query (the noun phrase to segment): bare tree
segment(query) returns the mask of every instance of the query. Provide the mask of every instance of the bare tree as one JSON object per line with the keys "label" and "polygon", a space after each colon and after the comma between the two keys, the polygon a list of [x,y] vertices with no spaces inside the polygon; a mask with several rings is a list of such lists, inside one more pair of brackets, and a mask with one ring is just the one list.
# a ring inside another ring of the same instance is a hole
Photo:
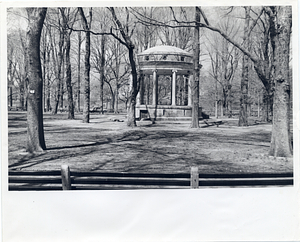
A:
{"label": "bare tree", "polygon": [[81,84],[81,43],[82,45],[81,31],[78,31],[78,45],[77,62],[77,90],[76,94],[77,98],[76,103],[77,101],[77,112],[80,112],[80,98],[81,90],[80,92]]}
{"label": "bare tree", "polygon": [[42,95],[43,91],[43,83],[41,66],[40,53],[40,42],[41,32],[43,27],[43,23],[47,12],[47,8],[27,8],[28,20],[28,29],[26,37],[26,45],[28,72],[28,76],[27,74],[29,84],[28,89],[29,89],[28,100],[27,123],[27,152],[38,152],[42,151],[46,149],[44,134],[43,121]]}
{"label": "bare tree", "polygon": [[66,67],[66,83],[68,98],[68,119],[74,119],[74,111],[73,94],[72,85],[71,64],[70,58],[71,42],[71,37],[72,30],[67,28],[68,22],[70,21],[69,27],[70,26],[72,27],[74,23],[76,18],[76,14],[72,17],[74,18],[70,20],[72,14],[70,8],[60,8],[61,16],[62,14],[64,33],[65,31],[65,47]]}
{"label": "bare tree", "polygon": [[[238,125],[241,126],[248,126],[248,114],[247,110],[248,104],[248,92],[249,72],[249,57],[246,55],[244,55],[243,58],[242,74],[241,85],[241,92],[240,105],[239,120]],[[243,39],[244,44],[244,48],[249,51],[249,43],[250,45],[249,36],[250,32],[249,34],[250,11],[251,7],[247,6],[245,8],[244,38]]]}
{"label": "bare tree", "polygon": [[[269,15],[268,21],[270,25],[270,40],[274,57],[275,58],[274,65],[275,73],[278,72],[274,79],[275,85],[273,112],[274,112],[271,148],[270,154],[276,156],[291,156],[291,142],[289,128],[289,114],[288,116],[290,94],[289,87],[289,65],[288,67],[291,27],[292,20],[291,7],[289,6],[279,6],[275,7],[264,7],[261,9]],[[272,77],[269,73],[265,71],[267,63],[266,60],[259,58],[225,33],[220,29],[210,25],[208,19],[202,9],[199,8],[204,20],[204,22],[199,23],[199,27],[208,29],[221,35],[225,39],[237,48],[252,61],[255,71],[266,89],[271,91]],[[153,19],[145,18],[140,14],[136,12],[136,17],[145,25],[167,26],[171,28],[186,27],[192,27],[193,23],[195,26],[195,21],[185,21],[179,26]],[[174,17],[173,21],[179,23],[174,14]],[[275,61],[281,58],[281,63]],[[284,69],[285,70],[280,74],[280,70]],[[282,44],[283,48],[278,47]],[[277,81],[281,79],[281,83]],[[259,15],[257,19],[261,18]]]}
{"label": "bare tree", "polygon": [[[227,41],[223,37],[219,36],[212,32],[206,32],[204,36],[206,36],[207,41],[204,41],[204,46],[208,53],[211,62],[211,66],[210,75],[214,78],[215,82],[214,90],[215,100],[215,116],[218,117],[218,109],[220,106],[221,112],[220,111],[221,118],[225,113],[229,118],[233,116],[232,115],[232,106],[233,102],[234,86],[233,80],[238,67],[239,59],[239,54],[237,49]],[[225,15],[218,27],[227,34],[233,37],[236,36],[239,31],[239,24],[236,23],[232,24],[232,19],[227,15]]]}
{"label": "bare tree", "polygon": [[103,113],[104,98],[104,94],[103,90],[104,84],[105,66],[105,48],[106,38],[103,34],[101,37],[101,57],[100,66],[101,70],[100,75],[100,99],[101,113]]}
{"label": "bare tree", "polygon": [[[289,104],[290,100],[289,65],[290,41],[292,18],[292,11],[291,6],[274,6],[272,7],[264,7],[263,10],[269,15],[270,33],[270,38],[274,59],[274,70],[275,68],[274,79],[275,87],[274,91],[273,122],[270,155],[288,157],[292,155],[292,149],[289,128]],[[265,71],[266,61],[257,57],[252,53],[232,39],[219,29],[211,26],[207,20],[205,14],[206,23],[201,24],[201,26],[207,28],[220,34],[227,40],[243,52],[253,62],[255,71],[267,90],[270,90],[272,81],[270,81],[270,77]]]}
{"label": "bare tree", "polygon": [[19,30],[19,34],[8,34],[8,39],[7,44],[8,42],[7,52],[8,60],[7,67],[8,89],[9,93],[8,97],[9,99],[9,103],[12,108],[13,105],[13,100],[17,100],[17,106],[26,111],[27,87],[28,82],[27,75],[26,54],[26,46],[25,39],[23,31]]}
{"label": "bare tree", "polygon": [[266,10],[270,18],[271,24],[271,30],[270,34],[274,55],[274,62],[275,66],[274,77],[275,88],[274,95],[273,121],[271,142],[270,155],[278,157],[288,157],[292,156],[292,148],[289,125],[290,115],[290,74],[289,67],[290,55],[289,57],[290,49],[290,41],[292,21],[292,6],[275,6],[273,7],[266,7]]}
{"label": "bare tree", "polygon": [[50,36],[49,32],[52,31],[50,26],[49,26],[47,22],[47,18],[46,16],[44,23],[44,25],[42,35],[41,43],[42,51],[41,49],[42,55],[43,78],[44,82],[43,87],[44,88],[43,93],[44,100],[43,103],[43,107],[45,111],[50,111],[51,109],[51,80],[51,51],[51,43]]}
{"label": "bare tree", "polygon": [[253,52],[259,59],[263,60],[261,64],[262,64],[261,72],[262,72],[267,84],[264,85],[263,95],[262,102],[263,100],[262,111],[262,120],[267,122],[271,120],[272,116],[273,108],[274,86],[274,82],[272,78],[273,73],[274,61],[273,51],[271,46],[270,35],[270,26],[271,28],[269,17],[264,8],[259,9],[259,11],[255,11],[251,7],[251,12],[255,14],[257,24],[253,30],[255,33],[251,38],[256,40],[252,44]]}
{"label": "bare tree", "polygon": [[[140,52],[152,47],[156,44],[159,35],[158,32],[158,28],[155,26],[148,26],[141,24],[137,24],[135,32],[135,42],[136,42]],[[149,16],[147,17],[152,18],[158,14],[158,8],[152,7],[144,7],[142,8],[138,8],[138,11],[142,13],[145,16]]]}
{"label": "bare tree", "polygon": [[[119,39],[120,43],[121,43],[126,46],[128,50],[129,60],[131,68],[131,76],[132,74],[131,83],[131,93],[130,97],[128,101],[127,110],[127,125],[132,127],[136,126],[135,114],[136,98],[138,91],[138,85],[139,81],[138,80],[138,76],[135,59],[134,54],[134,49],[135,47],[131,39],[131,35],[132,35],[134,29],[130,30],[129,29],[129,12],[127,8],[125,8],[126,14],[126,21],[124,25],[121,23],[117,16],[113,7],[110,7],[109,9],[112,15],[114,21],[120,32],[123,39],[124,40],[122,40],[115,35],[115,38]],[[140,75],[139,79],[142,76]]]}
{"label": "bare tree", "polygon": [[193,74],[192,95],[192,115],[191,128],[199,128],[199,88],[200,68],[200,18],[201,14],[200,9],[199,7],[195,7],[195,22],[194,35],[193,46],[194,56],[193,61],[194,69]]}
{"label": "bare tree", "polygon": [[55,74],[56,87],[54,88],[56,89],[54,94],[55,96],[54,104],[54,108],[52,111],[53,114],[57,114],[58,109],[61,102],[61,98],[63,91],[63,72],[62,68],[64,64],[64,53],[65,49],[64,48],[65,36],[64,29],[62,25],[61,15],[60,15],[58,10],[54,9],[49,9],[52,11],[52,15],[48,14],[48,16],[53,16],[54,19],[47,18],[47,21],[49,21],[49,25],[53,25],[58,32],[58,44],[56,38],[56,33],[51,31],[51,30],[47,33],[49,33],[49,39],[51,44],[52,60],[54,68]]}
{"label": "bare tree", "polygon": [[85,70],[84,74],[85,78],[84,93],[84,97],[83,118],[83,122],[88,123],[89,123],[89,119],[90,117],[89,113],[90,105],[90,32],[92,20],[92,8],[89,9],[89,23],[87,20],[84,13],[82,8],[80,6],[78,9],[82,19],[82,25],[85,31],[86,36],[85,39]]}

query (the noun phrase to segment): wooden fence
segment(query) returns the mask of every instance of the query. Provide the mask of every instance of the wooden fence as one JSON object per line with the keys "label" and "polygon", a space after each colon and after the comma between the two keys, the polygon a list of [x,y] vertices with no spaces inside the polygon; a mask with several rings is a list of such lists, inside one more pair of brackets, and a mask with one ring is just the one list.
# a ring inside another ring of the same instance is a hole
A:
{"label": "wooden fence", "polygon": [[9,171],[9,191],[34,191],[57,190],[113,190],[136,189],[165,189],[174,188],[178,189],[191,188],[196,189],[200,187],[232,187],[265,186],[293,186],[293,173],[282,173],[278,174],[274,173],[223,174],[207,174],[199,173],[197,167],[192,167],[189,173],[125,173],[93,172],[71,171],[68,166],[62,166],[61,171],[57,170],[53,171]]}

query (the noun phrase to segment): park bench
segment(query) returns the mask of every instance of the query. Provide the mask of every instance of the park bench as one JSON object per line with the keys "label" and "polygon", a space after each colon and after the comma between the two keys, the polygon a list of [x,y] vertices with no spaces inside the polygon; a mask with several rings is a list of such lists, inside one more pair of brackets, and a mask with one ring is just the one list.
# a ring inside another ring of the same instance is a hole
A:
{"label": "park bench", "polygon": [[208,126],[215,126],[215,124],[218,128],[219,126],[220,125],[224,123],[220,120],[221,121],[210,121],[204,120],[204,123]]}
{"label": "park bench", "polygon": [[61,170],[43,171],[25,171],[9,170],[9,191],[32,191],[55,190],[113,190],[136,189],[180,189],[206,187],[237,187],[260,186],[289,186],[293,185],[293,173],[258,173],[236,174],[211,174],[199,173],[198,167],[191,167],[190,173],[137,173],[115,172],[102,172],[94,171],[90,172],[78,171],[70,171],[69,166],[63,165]]}

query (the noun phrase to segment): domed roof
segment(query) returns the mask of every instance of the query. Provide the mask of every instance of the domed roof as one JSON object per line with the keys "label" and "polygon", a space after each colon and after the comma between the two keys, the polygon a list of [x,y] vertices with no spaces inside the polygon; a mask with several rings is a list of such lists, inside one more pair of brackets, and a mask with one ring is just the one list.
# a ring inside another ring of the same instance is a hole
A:
{"label": "domed roof", "polygon": [[160,45],[162,46],[156,46],[148,49],[139,54],[140,55],[176,55],[186,56],[193,57],[193,55],[186,51],[181,49],[174,46]]}

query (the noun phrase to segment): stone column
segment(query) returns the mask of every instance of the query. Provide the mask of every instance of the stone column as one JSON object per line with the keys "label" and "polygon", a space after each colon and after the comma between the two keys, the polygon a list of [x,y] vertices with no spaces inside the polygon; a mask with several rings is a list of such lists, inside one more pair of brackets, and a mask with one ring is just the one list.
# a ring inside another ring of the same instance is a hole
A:
{"label": "stone column", "polygon": [[153,101],[152,105],[157,105],[158,97],[158,81],[157,74],[157,70],[153,70]]}
{"label": "stone column", "polygon": [[137,105],[141,105],[141,98],[140,89],[139,91],[136,98],[136,103]]}
{"label": "stone column", "polygon": [[145,77],[143,73],[142,76],[140,80],[140,89],[139,93],[140,97],[140,105],[143,105],[144,103],[144,91],[145,93],[144,86],[144,77]]}
{"label": "stone column", "polygon": [[192,90],[191,86],[192,84],[192,80],[193,76],[189,76],[188,81],[188,106],[191,106],[192,104]]}
{"label": "stone column", "polygon": [[144,98],[144,76],[142,76],[142,78],[140,80],[140,84],[139,91],[137,95],[137,105],[141,105],[145,103],[143,102]]}
{"label": "stone column", "polygon": [[171,98],[172,102],[171,103],[172,105],[176,105],[176,78],[177,78],[176,74],[177,70],[172,70],[172,93],[171,91],[172,95],[172,100]]}
{"label": "stone column", "polygon": [[189,81],[189,75],[184,75],[184,105],[186,106],[188,105],[188,101],[189,93],[188,95]]}

